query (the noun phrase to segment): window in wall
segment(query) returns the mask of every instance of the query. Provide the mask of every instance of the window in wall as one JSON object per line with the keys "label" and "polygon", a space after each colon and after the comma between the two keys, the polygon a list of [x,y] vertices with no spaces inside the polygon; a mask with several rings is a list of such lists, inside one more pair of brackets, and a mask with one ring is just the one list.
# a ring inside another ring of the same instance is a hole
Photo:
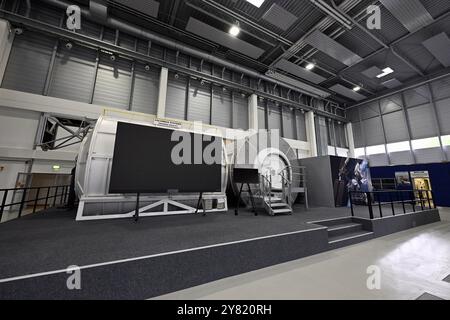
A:
{"label": "window in wall", "polygon": [[356,158],[361,158],[365,156],[365,153],[364,148],[355,148],[354,153]]}
{"label": "window in wall", "polygon": [[442,145],[445,146],[450,146],[450,135],[445,135],[447,136],[441,136]]}
{"label": "window in wall", "polygon": [[400,142],[387,144],[387,149],[389,153],[396,152],[406,151],[410,151],[410,146],[408,141],[404,141]]}
{"label": "window in wall", "polygon": [[366,154],[369,155],[380,154],[384,154],[386,153],[385,146],[383,143],[382,145],[378,145],[370,146],[366,147]]}
{"label": "window in wall", "polygon": [[421,149],[436,148],[440,147],[439,137],[433,137],[431,138],[429,138],[414,140],[411,141],[412,145],[412,148],[415,150]]}

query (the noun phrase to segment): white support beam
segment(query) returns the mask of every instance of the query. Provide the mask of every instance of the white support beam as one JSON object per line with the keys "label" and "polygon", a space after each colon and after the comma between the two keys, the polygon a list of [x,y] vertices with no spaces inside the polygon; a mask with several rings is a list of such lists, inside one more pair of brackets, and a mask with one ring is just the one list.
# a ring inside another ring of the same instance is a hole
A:
{"label": "white support beam", "polygon": [[345,129],[347,137],[349,150],[349,157],[354,158],[355,156],[355,150],[354,137],[353,132],[352,123],[349,123],[345,124]]}
{"label": "white support beam", "polygon": [[168,69],[164,67],[161,68],[159,87],[158,101],[157,108],[157,117],[160,118],[164,118],[165,116],[166,104],[167,95],[168,77]]}
{"label": "white support beam", "polygon": [[310,146],[310,153],[312,157],[317,157],[318,155],[317,143],[316,134],[315,123],[314,118],[315,116],[313,111],[310,111],[305,114],[305,120],[306,130],[307,140]]}
{"label": "white support beam", "polygon": [[10,25],[8,21],[0,19],[0,83],[2,82],[11,50],[12,45],[15,34]]}
{"label": "white support beam", "polygon": [[249,130],[258,130],[258,96],[255,94],[253,94],[248,97],[248,112]]}

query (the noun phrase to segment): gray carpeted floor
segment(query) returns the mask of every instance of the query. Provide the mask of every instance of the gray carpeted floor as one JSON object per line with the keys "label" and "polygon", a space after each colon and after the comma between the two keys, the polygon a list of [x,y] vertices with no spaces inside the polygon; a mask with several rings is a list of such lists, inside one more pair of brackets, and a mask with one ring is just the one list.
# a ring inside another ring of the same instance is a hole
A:
{"label": "gray carpeted floor", "polygon": [[297,207],[293,215],[286,215],[273,217],[262,214],[256,217],[250,212],[242,209],[239,216],[235,216],[232,211],[206,215],[184,215],[141,218],[137,224],[132,219],[121,219],[78,222],[74,220],[75,212],[52,209],[9,222],[0,225],[0,279],[16,276],[66,268],[70,265],[84,265],[154,254],[258,237],[307,229],[317,227],[306,222],[350,215],[347,208],[330,209],[326,208],[311,209],[307,212],[301,207]]}

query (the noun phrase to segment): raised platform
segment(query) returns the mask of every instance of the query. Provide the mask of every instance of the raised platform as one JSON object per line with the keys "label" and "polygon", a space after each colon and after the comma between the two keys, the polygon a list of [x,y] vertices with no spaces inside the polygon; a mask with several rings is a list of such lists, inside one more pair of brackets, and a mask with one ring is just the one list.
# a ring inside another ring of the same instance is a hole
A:
{"label": "raised platform", "polygon": [[[51,210],[0,225],[0,299],[38,299],[145,299],[219,279],[296,259],[331,249],[328,227],[307,222],[348,217],[348,208],[331,209],[327,208],[312,209],[307,212],[300,206],[292,215],[271,217],[266,215],[255,216],[250,212],[243,210],[239,216],[234,216],[233,212],[209,214],[204,217],[200,215],[170,216],[143,218],[137,223],[131,220],[110,220],[75,222],[75,211]],[[81,290],[68,290],[66,284],[68,277],[67,266],[79,266],[81,270]]]}

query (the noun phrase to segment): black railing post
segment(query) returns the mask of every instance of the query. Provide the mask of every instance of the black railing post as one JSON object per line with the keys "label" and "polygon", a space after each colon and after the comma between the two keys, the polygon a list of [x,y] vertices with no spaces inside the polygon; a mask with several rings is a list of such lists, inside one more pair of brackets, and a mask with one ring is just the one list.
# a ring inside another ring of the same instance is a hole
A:
{"label": "black railing post", "polygon": [[7,193],[8,195],[8,189],[6,189],[5,188],[4,193],[0,209],[0,222],[2,219],[2,217],[6,203]]}
{"label": "black railing post", "polygon": [[60,205],[64,204],[63,203],[63,199],[65,187],[63,185],[60,198]]}
{"label": "black railing post", "polygon": [[53,197],[53,207],[57,206],[56,205],[56,201],[57,197],[58,188],[57,186]]}
{"label": "black railing post", "polygon": [[352,198],[352,193],[353,192],[349,191],[349,198],[351,209],[351,216],[354,217],[354,210]]}
{"label": "black railing post", "polygon": [[415,209],[416,205],[416,200],[414,191],[412,191],[412,198],[411,202],[412,204],[413,212],[416,212],[416,207]]}
{"label": "black railing post", "polygon": [[392,215],[395,216],[395,210],[392,194],[392,192],[389,192],[389,199],[391,206],[392,211]]}
{"label": "black railing post", "polygon": [[33,213],[37,212],[36,211],[37,206],[39,198],[40,188],[37,188],[36,196],[33,208]]}
{"label": "black railing post", "polygon": [[419,190],[419,198],[422,212],[423,210],[424,212],[423,197],[422,190]]}
{"label": "black railing post", "polygon": [[19,218],[21,217],[25,201],[26,193],[27,193],[27,189],[23,189],[23,193],[20,205],[18,217]]}
{"label": "black railing post", "polygon": [[380,197],[380,193],[377,193],[378,197],[378,204],[380,217],[382,217],[382,205]]}
{"label": "black railing post", "polygon": [[372,201],[372,197],[370,192],[366,192],[368,205],[369,212],[369,216],[371,220],[372,219],[374,218],[373,214]]}
{"label": "black railing post", "polygon": [[403,210],[403,213],[406,214],[406,211],[404,199],[403,192],[400,192],[400,196]]}
{"label": "black railing post", "polygon": [[50,192],[51,187],[48,187],[47,190],[46,198],[45,200],[44,209],[47,209],[48,203]]}

